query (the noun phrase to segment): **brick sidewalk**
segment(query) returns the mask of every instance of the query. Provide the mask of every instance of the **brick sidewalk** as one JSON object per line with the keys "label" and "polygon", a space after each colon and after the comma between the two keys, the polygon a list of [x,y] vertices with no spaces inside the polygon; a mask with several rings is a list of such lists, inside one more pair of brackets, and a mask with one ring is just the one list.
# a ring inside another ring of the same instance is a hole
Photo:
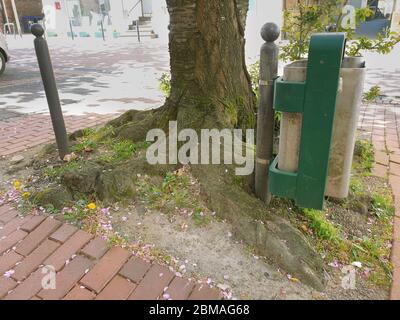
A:
{"label": "brick sidewalk", "polygon": [[[89,234],[51,219],[38,216],[17,217],[17,212],[3,205],[0,209],[0,298],[13,299],[140,299],[156,299],[162,297],[164,288],[169,287],[167,292],[172,299],[201,298],[218,299],[218,292],[205,287],[196,286],[184,279],[175,277],[168,269],[159,265],[152,265],[131,256],[129,252],[120,248],[107,249],[103,240],[97,238],[93,239]],[[387,179],[393,190],[395,203],[394,238],[392,251],[393,273],[393,284],[390,296],[392,300],[400,300],[400,148],[398,127],[400,127],[400,106],[370,105],[361,107],[361,114],[358,126],[362,136],[373,142],[376,162],[373,169],[373,175]],[[0,122],[0,156],[6,156],[53,140],[52,128],[49,116],[41,115],[31,115]],[[108,115],[66,116],[66,124],[69,132],[104,123],[117,115]],[[55,266],[59,285],[56,290],[42,290],[41,283],[42,275],[40,265],[51,264]],[[1,275],[9,270],[16,271],[8,278]],[[70,259],[69,264],[64,263]]]}
{"label": "brick sidewalk", "polygon": [[[0,157],[14,154],[36,146],[54,141],[54,133],[52,127],[50,116],[42,114],[33,114],[10,118],[6,120],[0,121]],[[119,115],[114,113],[105,115],[95,114],[88,114],[80,116],[65,116],[65,123],[67,128],[67,132],[71,133],[77,130],[89,127],[93,127],[105,123]]]}
{"label": "brick sidewalk", "polygon": [[[68,224],[64,224],[52,218],[36,215],[20,216],[17,211],[4,204],[0,209],[0,299],[9,300],[93,300],[152,300],[169,298],[175,300],[216,300],[221,298],[219,291],[202,284],[198,284],[181,277],[177,277],[166,267],[155,263],[151,264],[133,256],[131,252],[119,247],[109,247],[105,241]],[[53,266],[56,272],[56,289],[43,289],[42,282],[47,273],[42,273],[43,266]]]}
{"label": "brick sidewalk", "polygon": [[394,267],[393,274],[393,283],[390,298],[393,300],[400,300],[400,147],[399,140],[400,116],[400,106],[395,107],[382,105],[376,106],[371,105],[362,108],[362,113],[359,124],[359,129],[365,137],[371,140],[374,146],[376,162],[373,169],[373,175],[387,179],[393,190],[395,207],[394,230],[394,237],[392,251],[392,262]]}

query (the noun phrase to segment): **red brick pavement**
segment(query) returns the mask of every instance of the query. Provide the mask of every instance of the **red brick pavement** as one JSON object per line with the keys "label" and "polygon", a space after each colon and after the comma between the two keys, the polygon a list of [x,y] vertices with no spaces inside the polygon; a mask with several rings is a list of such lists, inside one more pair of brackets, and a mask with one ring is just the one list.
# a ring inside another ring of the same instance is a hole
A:
{"label": "red brick pavement", "polygon": [[[54,141],[54,136],[50,116],[43,114],[32,114],[9,119],[0,122],[0,156],[8,156],[42,144],[48,143]],[[103,115],[97,114],[87,114],[80,116],[65,116],[65,121],[68,133],[71,133],[79,129],[96,126],[104,123],[118,116],[118,114],[107,114]]]}
{"label": "red brick pavement", "polygon": [[[166,292],[173,299],[216,299],[220,297],[219,292],[206,286],[196,285],[183,278],[177,278],[167,269],[157,264],[151,265],[142,260],[132,257],[128,251],[120,248],[109,249],[102,239],[97,238],[90,240],[91,236],[68,225],[62,225],[39,216],[19,217],[17,212],[4,206],[0,207],[0,298],[9,299],[151,299],[162,298],[164,288],[168,287]],[[362,106],[358,127],[362,137],[370,140],[374,146],[376,162],[373,169],[373,175],[387,179],[393,190],[395,205],[394,236],[392,252],[392,260],[394,267],[392,288],[390,298],[394,300],[400,300],[400,146],[399,142],[400,114],[400,107],[380,105],[376,106]],[[7,156],[53,140],[52,128],[49,116],[43,115],[30,115],[0,122],[0,156]],[[105,123],[117,115],[93,115],[65,117],[68,132]],[[55,264],[60,285],[55,291],[43,290],[40,283],[43,276],[39,266],[46,262]],[[62,263],[64,259],[68,260],[68,254],[74,257],[68,265]],[[9,277],[1,276],[1,274],[10,270],[15,272]]]}
{"label": "red brick pavement", "polygon": [[364,137],[370,139],[374,145],[375,157],[376,162],[373,169],[373,175],[387,179],[393,190],[395,207],[394,234],[392,252],[392,262],[394,267],[393,274],[393,281],[390,298],[393,300],[400,300],[400,147],[399,140],[400,116],[400,107],[382,105],[374,106],[369,105],[362,108],[359,124],[359,129]]}
{"label": "red brick pavement", "polygon": [[[214,300],[221,299],[220,292],[205,285],[198,284],[181,277],[177,277],[167,267],[154,263],[149,263],[132,255],[129,251],[120,247],[109,247],[106,242],[72,226],[56,221],[50,217],[34,216],[30,215],[23,217],[16,211],[7,205],[2,205],[0,209],[0,299],[9,300],[116,300],[152,300],[169,298],[173,300]],[[55,289],[43,289],[42,282],[46,274],[42,272],[44,266],[53,266],[57,272],[55,279]]]}

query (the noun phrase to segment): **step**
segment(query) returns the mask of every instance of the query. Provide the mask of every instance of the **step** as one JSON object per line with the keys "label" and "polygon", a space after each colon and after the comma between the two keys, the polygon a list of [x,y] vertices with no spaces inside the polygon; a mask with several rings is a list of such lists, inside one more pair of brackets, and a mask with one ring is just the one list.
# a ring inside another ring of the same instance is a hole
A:
{"label": "step", "polygon": [[142,22],[151,21],[152,17],[150,16],[140,16],[139,19],[139,21],[144,21]]}
{"label": "step", "polygon": [[[147,26],[145,27],[139,26],[139,30],[144,31],[149,31],[149,32],[153,31],[153,30],[152,26]],[[135,31],[137,30],[136,26],[130,25],[129,27],[128,25],[128,30],[131,31]]]}
{"label": "step", "polygon": [[[118,36],[122,38],[124,37],[126,38],[129,37],[133,37],[137,38],[137,34],[133,33],[122,33]],[[153,39],[158,38],[158,35],[154,34],[140,34],[140,37],[143,38],[148,38]]]}

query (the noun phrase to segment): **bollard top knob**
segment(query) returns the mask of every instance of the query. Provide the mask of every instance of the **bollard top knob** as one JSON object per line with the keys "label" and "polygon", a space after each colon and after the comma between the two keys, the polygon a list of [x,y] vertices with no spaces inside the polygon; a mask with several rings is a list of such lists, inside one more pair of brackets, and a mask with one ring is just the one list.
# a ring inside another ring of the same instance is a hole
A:
{"label": "bollard top knob", "polygon": [[261,29],[261,37],[267,42],[272,42],[276,41],[279,37],[280,33],[280,29],[279,26],[274,23],[265,23]]}
{"label": "bollard top knob", "polygon": [[31,26],[31,32],[34,36],[38,37],[38,38],[43,36],[44,34],[44,29],[41,24],[36,23]]}

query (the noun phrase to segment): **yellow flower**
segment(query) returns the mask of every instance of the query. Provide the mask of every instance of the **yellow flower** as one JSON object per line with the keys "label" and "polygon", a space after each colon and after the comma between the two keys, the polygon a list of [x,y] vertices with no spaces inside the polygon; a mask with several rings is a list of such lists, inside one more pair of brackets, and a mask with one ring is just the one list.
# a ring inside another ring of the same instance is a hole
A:
{"label": "yellow flower", "polygon": [[22,195],[23,198],[25,199],[29,198],[30,194],[31,196],[30,192],[24,192]]}
{"label": "yellow flower", "polygon": [[17,191],[21,189],[21,182],[19,180],[15,180],[14,183],[14,187],[16,191],[17,189]]}
{"label": "yellow flower", "polygon": [[87,206],[87,208],[91,210],[95,210],[97,207],[95,203],[89,203]]}

